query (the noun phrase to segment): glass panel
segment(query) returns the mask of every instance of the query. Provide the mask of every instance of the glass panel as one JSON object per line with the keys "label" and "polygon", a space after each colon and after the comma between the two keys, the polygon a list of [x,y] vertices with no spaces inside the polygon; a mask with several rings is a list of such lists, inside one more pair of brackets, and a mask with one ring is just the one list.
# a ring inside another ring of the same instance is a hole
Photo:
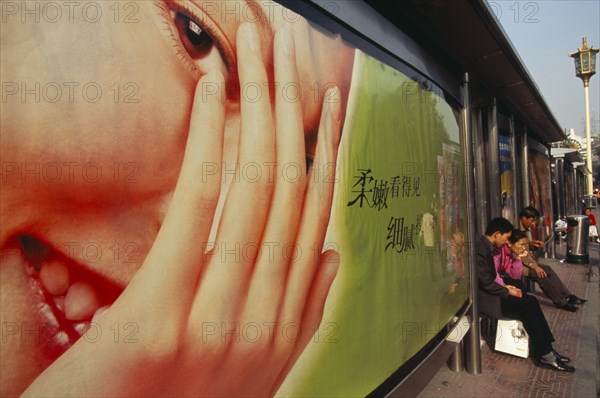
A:
{"label": "glass panel", "polygon": [[590,63],[590,72],[595,72],[596,70],[596,59],[597,53],[593,52],[592,54],[591,52]]}
{"label": "glass panel", "polygon": [[335,322],[342,337],[336,344],[309,344],[306,360],[298,373],[290,375],[279,391],[282,396],[366,395],[415,354],[455,315],[468,296],[468,260],[466,250],[466,194],[463,175],[464,161],[459,131],[458,114],[438,93],[427,90],[428,81],[417,81],[357,50],[350,95],[338,158],[339,170],[330,234],[340,251],[342,277],[337,283],[337,291],[323,322]]}
{"label": "glass panel", "polygon": [[514,223],[516,222],[515,207],[514,168],[512,154],[513,150],[512,139],[509,134],[499,134],[499,156],[501,195],[502,195],[501,200],[502,207],[501,212],[502,217],[507,219]]}
{"label": "glass panel", "polygon": [[573,57],[575,63],[576,75],[582,74],[581,73],[581,60],[579,56],[575,56],[577,57]]}
{"label": "glass panel", "polygon": [[529,169],[530,189],[530,200],[529,204],[537,209],[540,213],[540,219],[536,224],[535,229],[532,229],[533,238],[539,240],[546,241],[550,235],[552,227],[552,220],[551,183],[549,167],[549,158],[543,154],[536,151],[530,151]]}
{"label": "glass panel", "polygon": [[582,70],[582,74],[585,74],[590,72],[590,52],[585,52],[581,54],[581,61],[582,63],[581,68]]}

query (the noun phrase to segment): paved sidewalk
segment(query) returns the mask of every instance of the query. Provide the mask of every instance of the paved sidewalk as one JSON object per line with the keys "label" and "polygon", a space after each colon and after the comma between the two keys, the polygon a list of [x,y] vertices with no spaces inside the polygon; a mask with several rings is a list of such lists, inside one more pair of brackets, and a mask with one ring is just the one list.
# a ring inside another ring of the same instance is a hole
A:
{"label": "paved sidewalk", "polygon": [[[599,263],[598,244],[591,244],[589,252],[593,271],[596,275],[588,281],[588,265],[569,264],[558,259],[540,259],[541,263],[550,265],[560,277],[573,294],[589,300],[575,313],[557,309],[541,291],[538,285],[533,293],[539,300],[556,340],[554,347],[561,353],[571,358],[571,364],[577,369],[575,373],[564,373],[536,367],[531,360],[492,352],[485,343],[482,347],[482,374],[476,376],[469,374],[466,370],[457,373],[450,370],[447,366],[443,366],[418,397],[555,397],[594,398],[600,396],[600,381],[598,349],[600,318],[598,314],[599,300]],[[561,247],[557,245],[557,258],[564,258],[565,244]]]}

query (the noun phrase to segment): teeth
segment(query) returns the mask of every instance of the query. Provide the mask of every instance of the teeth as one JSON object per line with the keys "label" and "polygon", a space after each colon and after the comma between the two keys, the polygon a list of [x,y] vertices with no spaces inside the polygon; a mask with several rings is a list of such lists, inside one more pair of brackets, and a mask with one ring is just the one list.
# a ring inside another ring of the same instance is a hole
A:
{"label": "teeth", "polygon": [[39,273],[40,279],[48,292],[55,296],[61,296],[66,294],[69,288],[70,282],[70,274],[68,268],[61,262],[51,260],[51,261],[44,263]]}
{"label": "teeth", "polygon": [[100,302],[94,288],[86,282],[80,281],[73,284],[68,291],[65,298],[65,314],[67,319],[74,321],[79,321],[89,319],[96,311],[100,306]]}
{"label": "teeth", "polygon": [[75,330],[80,334],[78,335],[83,335],[89,328],[89,323],[83,322],[78,322],[80,323],[76,323],[73,325]]}
{"label": "teeth", "polygon": [[64,312],[65,297],[63,296],[59,296],[61,297],[53,297],[53,299],[57,308]]}
{"label": "teeth", "polygon": [[107,312],[110,307],[109,305],[108,305],[100,307],[100,308],[95,312],[91,321],[92,323],[94,322],[98,322],[98,321],[103,314]]}
{"label": "teeth", "polygon": [[64,344],[70,343],[69,342],[69,338],[67,334],[63,331],[59,331],[61,332],[58,332],[55,338],[56,340]]}
{"label": "teeth", "polygon": [[54,327],[58,327],[59,325],[58,321],[56,319],[53,315],[52,313],[52,309],[49,304],[45,303],[41,303],[39,307],[38,307],[41,313],[44,314],[45,318],[47,319],[49,324]]}
{"label": "teeth", "polygon": [[[84,335],[90,328],[92,322],[97,322],[111,306],[105,305],[107,300],[101,300],[101,290],[92,283],[79,279],[79,274],[63,262],[58,260],[58,256],[51,255],[51,249],[33,239],[22,238],[21,243],[23,250],[23,256],[6,256],[10,259],[20,260],[19,265],[26,267],[27,273],[34,277],[34,286],[39,297],[39,301],[36,305],[52,329],[56,329],[52,339],[67,348],[77,340],[77,334]],[[65,319],[67,323],[63,325],[72,327],[61,330]],[[42,252],[45,247],[44,255],[31,255],[35,253]]]}

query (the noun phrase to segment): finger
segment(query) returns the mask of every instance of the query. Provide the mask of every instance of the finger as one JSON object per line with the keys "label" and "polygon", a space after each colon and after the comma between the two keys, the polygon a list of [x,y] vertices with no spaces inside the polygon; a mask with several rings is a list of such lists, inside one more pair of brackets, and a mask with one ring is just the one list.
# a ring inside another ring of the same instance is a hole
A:
{"label": "finger", "polygon": [[213,70],[199,80],[196,88],[190,123],[190,128],[180,175],[168,210],[160,230],[142,268],[131,283],[141,283],[147,292],[151,290],[153,298],[190,302],[197,286],[197,279],[200,272],[203,258],[204,244],[208,238],[220,192],[221,182],[220,166],[222,158],[224,115],[224,104],[222,100],[223,75],[219,71]]}
{"label": "finger", "polygon": [[323,108],[318,136],[317,151],[313,166],[308,176],[308,187],[297,241],[298,255],[296,260],[292,262],[288,277],[284,305],[280,319],[284,323],[300,322],[307,300],[307,296],[316,273],[330,214],[334,188],[337,151],[341,126],[340,113],[340,100],[339,89],[334,88],[327,91],[325,98],[332,102],[326,102]]}
{"label": "finger", "polygon": [[277,165],[275,175],[275,189],[262,244],[263,252],[255,266],[244,312],[247,321],[255,321],[258,314],[262,317],[261,321],[275,322],[285,285],[289,262],[292,255],[304,200],[306,185],[304,134],[300,101],[292,99],[282,87],[293,85],[298,81],[293,38],[289,30],[284,28],[276,33],[274,44],[275,62],[275,77],[278,84],[276,92],[276,141]]}
{"label": "finger", "polygon": [[[330,249],[322,255],[316,276],[310,290],[307,306],[299,326],[300,333],[298,337],[298,341],[285,366],[281,372],[272,394],[274,394],[279,386],[283,381],[315,333],[319,331],[324,310],[324,306],[332,284],[338,272],[340,260],[338,253]],[[335,335],[338,325],[334,323],[325,325],[325,329],[330,330],[335,333],[327,333],[328,339],[335,339]],[[332,341],[323,341],[326,342],[334,342]]]}
{"label": "finger", "polygon": [[[227,321],[238,316],[239,305],[246,295],[253,264],[258,250],[269,208],[274,181],[270,171],[275,161],[275,140],[268,86],[267,75],[260,51],[260,43],[256,27],[249,23],[243,23],[237,31],[237,49],[240,84],[242,88],[241,103],[241,131],[238,164],[239,173],[230,188],[224,207],[216,239],[215,253],[208,263],[196,301],[199,313],[207,314],[211,321]],[[211,300],[213,305],[208,308],[200,308],[200,304]]]}

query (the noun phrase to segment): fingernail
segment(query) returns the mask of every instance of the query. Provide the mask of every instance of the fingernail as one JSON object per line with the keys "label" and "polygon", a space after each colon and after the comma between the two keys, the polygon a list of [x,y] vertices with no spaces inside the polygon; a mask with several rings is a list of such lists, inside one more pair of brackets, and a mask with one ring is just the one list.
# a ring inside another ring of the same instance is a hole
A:
{"label": "fingernail", "polygon": [[339,122],[341,119],[341,103],[340,92],[339,88],[336,86],[327,90],[325,97],[328,102],[329,111],[331,112],[331,116],[334,121]]}
{"label": "fingernail", "polygon": [[289,56],[294,53],[294,42],[293,37],[290,31],[290,27],[285,26],[278,31],[278,36],[280,41],[281,49],[284,53],[284,54]]}
{"label": "fingernail", "polygon": [[340,256],[338,251],[332,250],[328,250],[322,254],[321,261],[322,266],[326,267],[326,271],[332,275],[336,276],[339,269],[340,261]]}

